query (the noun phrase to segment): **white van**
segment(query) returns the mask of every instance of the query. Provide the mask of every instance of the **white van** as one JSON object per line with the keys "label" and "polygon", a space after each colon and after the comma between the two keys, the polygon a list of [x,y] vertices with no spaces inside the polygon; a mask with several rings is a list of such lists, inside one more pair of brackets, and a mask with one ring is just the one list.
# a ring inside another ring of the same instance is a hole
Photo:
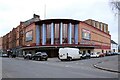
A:
{"label": "white van", "polygon": [[74,59],[81,59],[82,54],[80,53],[79,49],[75,48],[60,48],[59,51],[59,58],[61,61],[66,60],[72,61],[70,60]]}

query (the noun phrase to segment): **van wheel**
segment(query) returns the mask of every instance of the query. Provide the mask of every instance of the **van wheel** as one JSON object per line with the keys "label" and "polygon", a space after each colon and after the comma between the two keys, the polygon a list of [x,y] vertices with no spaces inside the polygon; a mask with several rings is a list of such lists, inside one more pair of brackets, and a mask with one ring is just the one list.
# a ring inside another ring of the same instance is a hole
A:
{"label": "van wheel", "polygon": [[82,58],[83,57],[78,58],[81,60]]}
{"label": "van wheel", "polygon": [[38,61],[40,61],[40,58],[37,58]]}
{"label": "van wheel", "polygon": [[63,61],[65,60],[61,59],[59,60]]}
{"label": "van wheel", "polygon": [[44,60],[47,61],[47,58]]}
{"label": "van wheel", "polygon": [[42,59],[40,57],[36,59],[39,61]]}
{"label": "van wheel", "polygon": [[70,57],[67,58],[69,59],[67,60],[72,61],[72,58]]}
{"label": "van wheel", "polygon": [[35,58],[36,61],[39,59]]}

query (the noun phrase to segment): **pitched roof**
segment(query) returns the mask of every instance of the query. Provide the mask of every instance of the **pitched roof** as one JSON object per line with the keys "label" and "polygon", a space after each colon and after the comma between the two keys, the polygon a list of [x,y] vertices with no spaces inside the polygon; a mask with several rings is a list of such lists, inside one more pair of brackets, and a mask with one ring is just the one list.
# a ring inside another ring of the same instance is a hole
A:
{"label": "pitched roof", "polygon": [[40,19],[39,15],[33,14],[33,18],[30,19],[21,23],[25,26],[27,26],[31,24],[31,23],[40,21]]}

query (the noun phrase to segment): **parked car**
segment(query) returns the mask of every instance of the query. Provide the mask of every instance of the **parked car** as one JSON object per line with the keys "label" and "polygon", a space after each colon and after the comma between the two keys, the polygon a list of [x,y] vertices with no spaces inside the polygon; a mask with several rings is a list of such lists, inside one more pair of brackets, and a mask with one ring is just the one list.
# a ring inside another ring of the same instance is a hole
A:
{"label": "parked car", "polygon": [[93,58],[98,58],[99,57],[99,53],[97,52],[93,52],[95,53],[91,53],[90,57]]}
{"label": "parked car", "polygon": [[82,59],[90,59],[91,57],[89,53],[83,53],[82,55]]}
{"label": "parked car", "polygon": [[112,55],[118,55],[118,53],[116,52],[112,52]]}
{"label": "parked car", "polygon": [[108,56],[111,56],[111,52],[108,52],[104,55]]}
{"label": "parked car", "polygon": [[118,52],[118,55],[120,55],[120,52]]}
{"label": "parked car", "polygon": [[36,54],[32,55],[31,59],[32,57],[32,60],[38,60],[38,61],[42,60],[46,60],[47,62],[48,56],[46,52],[37,52]]}
{"label": "parked car", "polygon": [[11,56],[12,58],[16,58],[16,54],[12,54]]}
{"label": "parked car", "polygon": [[32,54],[26,54],[25,56],[24,54],[24,59],[32,59]]}
{"label": "parked car", "polygon": [[105,53],[99,52],[98,55],[99,53],[99,57],[104,57],[105,55]]}
{"label": "parked car", "polygon": [[3,57],[9,57],[7,53],[3,53],[2,56]]}
{"label": "parked car", "polygon": [[62,61],[66,60],[70,61],[74,59],[81,59],[82,54],[80,53],[79,49],[75,48],[60,48],[58,54],[59,52],[59,54],[58,58]]}

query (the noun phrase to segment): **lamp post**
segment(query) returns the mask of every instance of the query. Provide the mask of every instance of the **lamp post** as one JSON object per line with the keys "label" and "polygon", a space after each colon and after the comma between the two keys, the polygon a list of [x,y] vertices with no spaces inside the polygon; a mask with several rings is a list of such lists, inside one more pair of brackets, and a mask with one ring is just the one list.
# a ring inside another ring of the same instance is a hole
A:
{"label": "lamp post", "polygon": [[[118,45],[119,47],[120,45],[120,1],[117,2],[118,15]],[[120,51],[120,48],[118,47],[118,51]]]}

